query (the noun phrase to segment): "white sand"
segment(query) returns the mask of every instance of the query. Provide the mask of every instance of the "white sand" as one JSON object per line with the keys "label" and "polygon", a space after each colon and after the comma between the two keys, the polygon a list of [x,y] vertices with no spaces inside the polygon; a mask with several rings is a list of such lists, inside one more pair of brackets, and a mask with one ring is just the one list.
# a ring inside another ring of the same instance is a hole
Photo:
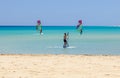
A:
{"label": "white sand", "polygon": [[90,55],[92,56],[88,55],[0,55],[0,78],[120,78],[120,56],[109,56],[111,55],[106,56],[98,55],[100,56]]}

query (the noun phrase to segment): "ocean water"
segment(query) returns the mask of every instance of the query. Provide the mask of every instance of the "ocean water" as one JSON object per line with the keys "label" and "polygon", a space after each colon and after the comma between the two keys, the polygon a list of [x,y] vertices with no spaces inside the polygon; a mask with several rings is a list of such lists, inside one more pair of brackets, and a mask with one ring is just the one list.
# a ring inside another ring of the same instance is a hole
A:
{"label": "ocean water", "polygon": [[[75,26],[43,26],[43,35],[40,35],[39,31],[36,31],[36,30],[35,26],[0,26],[0,54],[96,54],[105,54],[120,55],[120,27],[116,27],[100,26],[83,26],[83,33],[82,35],[77,31]],[[69,41],[68,39],[69,47],[67,48],[63,48],[63,36],[65,32],[69,32]]]}

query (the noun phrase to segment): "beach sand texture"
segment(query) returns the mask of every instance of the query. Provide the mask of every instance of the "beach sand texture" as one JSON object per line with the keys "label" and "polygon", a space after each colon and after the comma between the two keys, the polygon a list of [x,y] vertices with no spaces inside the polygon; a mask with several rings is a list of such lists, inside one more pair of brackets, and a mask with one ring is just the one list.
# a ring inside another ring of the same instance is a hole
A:
{"label": "beach sand texture", "polygon": [[0,57],[0,78],[120,78],[120,56],[104,55],[13,55],[1,54]]}

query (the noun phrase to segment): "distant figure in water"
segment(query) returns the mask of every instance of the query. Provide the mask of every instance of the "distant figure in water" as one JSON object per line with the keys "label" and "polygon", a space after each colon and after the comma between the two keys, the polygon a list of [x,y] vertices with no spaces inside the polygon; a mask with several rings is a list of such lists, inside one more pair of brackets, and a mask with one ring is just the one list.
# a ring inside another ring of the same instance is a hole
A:
{"label": "distant figure in water", "polygon": [[40,34],[42,34],[42,28],[41,21],[39,20],[37,21],[36,30],[40,31]]}
{"label": "distant figure in water", "polygon": [[79,19],[78,24],[76,28],[80,33],[82,35],[83,32],[82,27],[82,20],[80,20]]}
{"label": "distant figure in water", "polygon": [[64,33],[64,35],[63,39],[64,43],[63,48],[65,48],[69,47],[68,41],[69,35],[69,33]]}

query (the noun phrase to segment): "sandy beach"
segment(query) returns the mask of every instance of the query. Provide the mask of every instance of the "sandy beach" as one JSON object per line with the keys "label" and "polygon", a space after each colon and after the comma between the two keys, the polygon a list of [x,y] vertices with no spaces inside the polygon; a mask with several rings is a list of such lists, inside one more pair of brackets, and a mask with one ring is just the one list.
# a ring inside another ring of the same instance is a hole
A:
{"label": "sandy beach", "polygon": [[1,54],[0,57],[0,78],[120,78],[120,56],[104,55],[13,55]]}

